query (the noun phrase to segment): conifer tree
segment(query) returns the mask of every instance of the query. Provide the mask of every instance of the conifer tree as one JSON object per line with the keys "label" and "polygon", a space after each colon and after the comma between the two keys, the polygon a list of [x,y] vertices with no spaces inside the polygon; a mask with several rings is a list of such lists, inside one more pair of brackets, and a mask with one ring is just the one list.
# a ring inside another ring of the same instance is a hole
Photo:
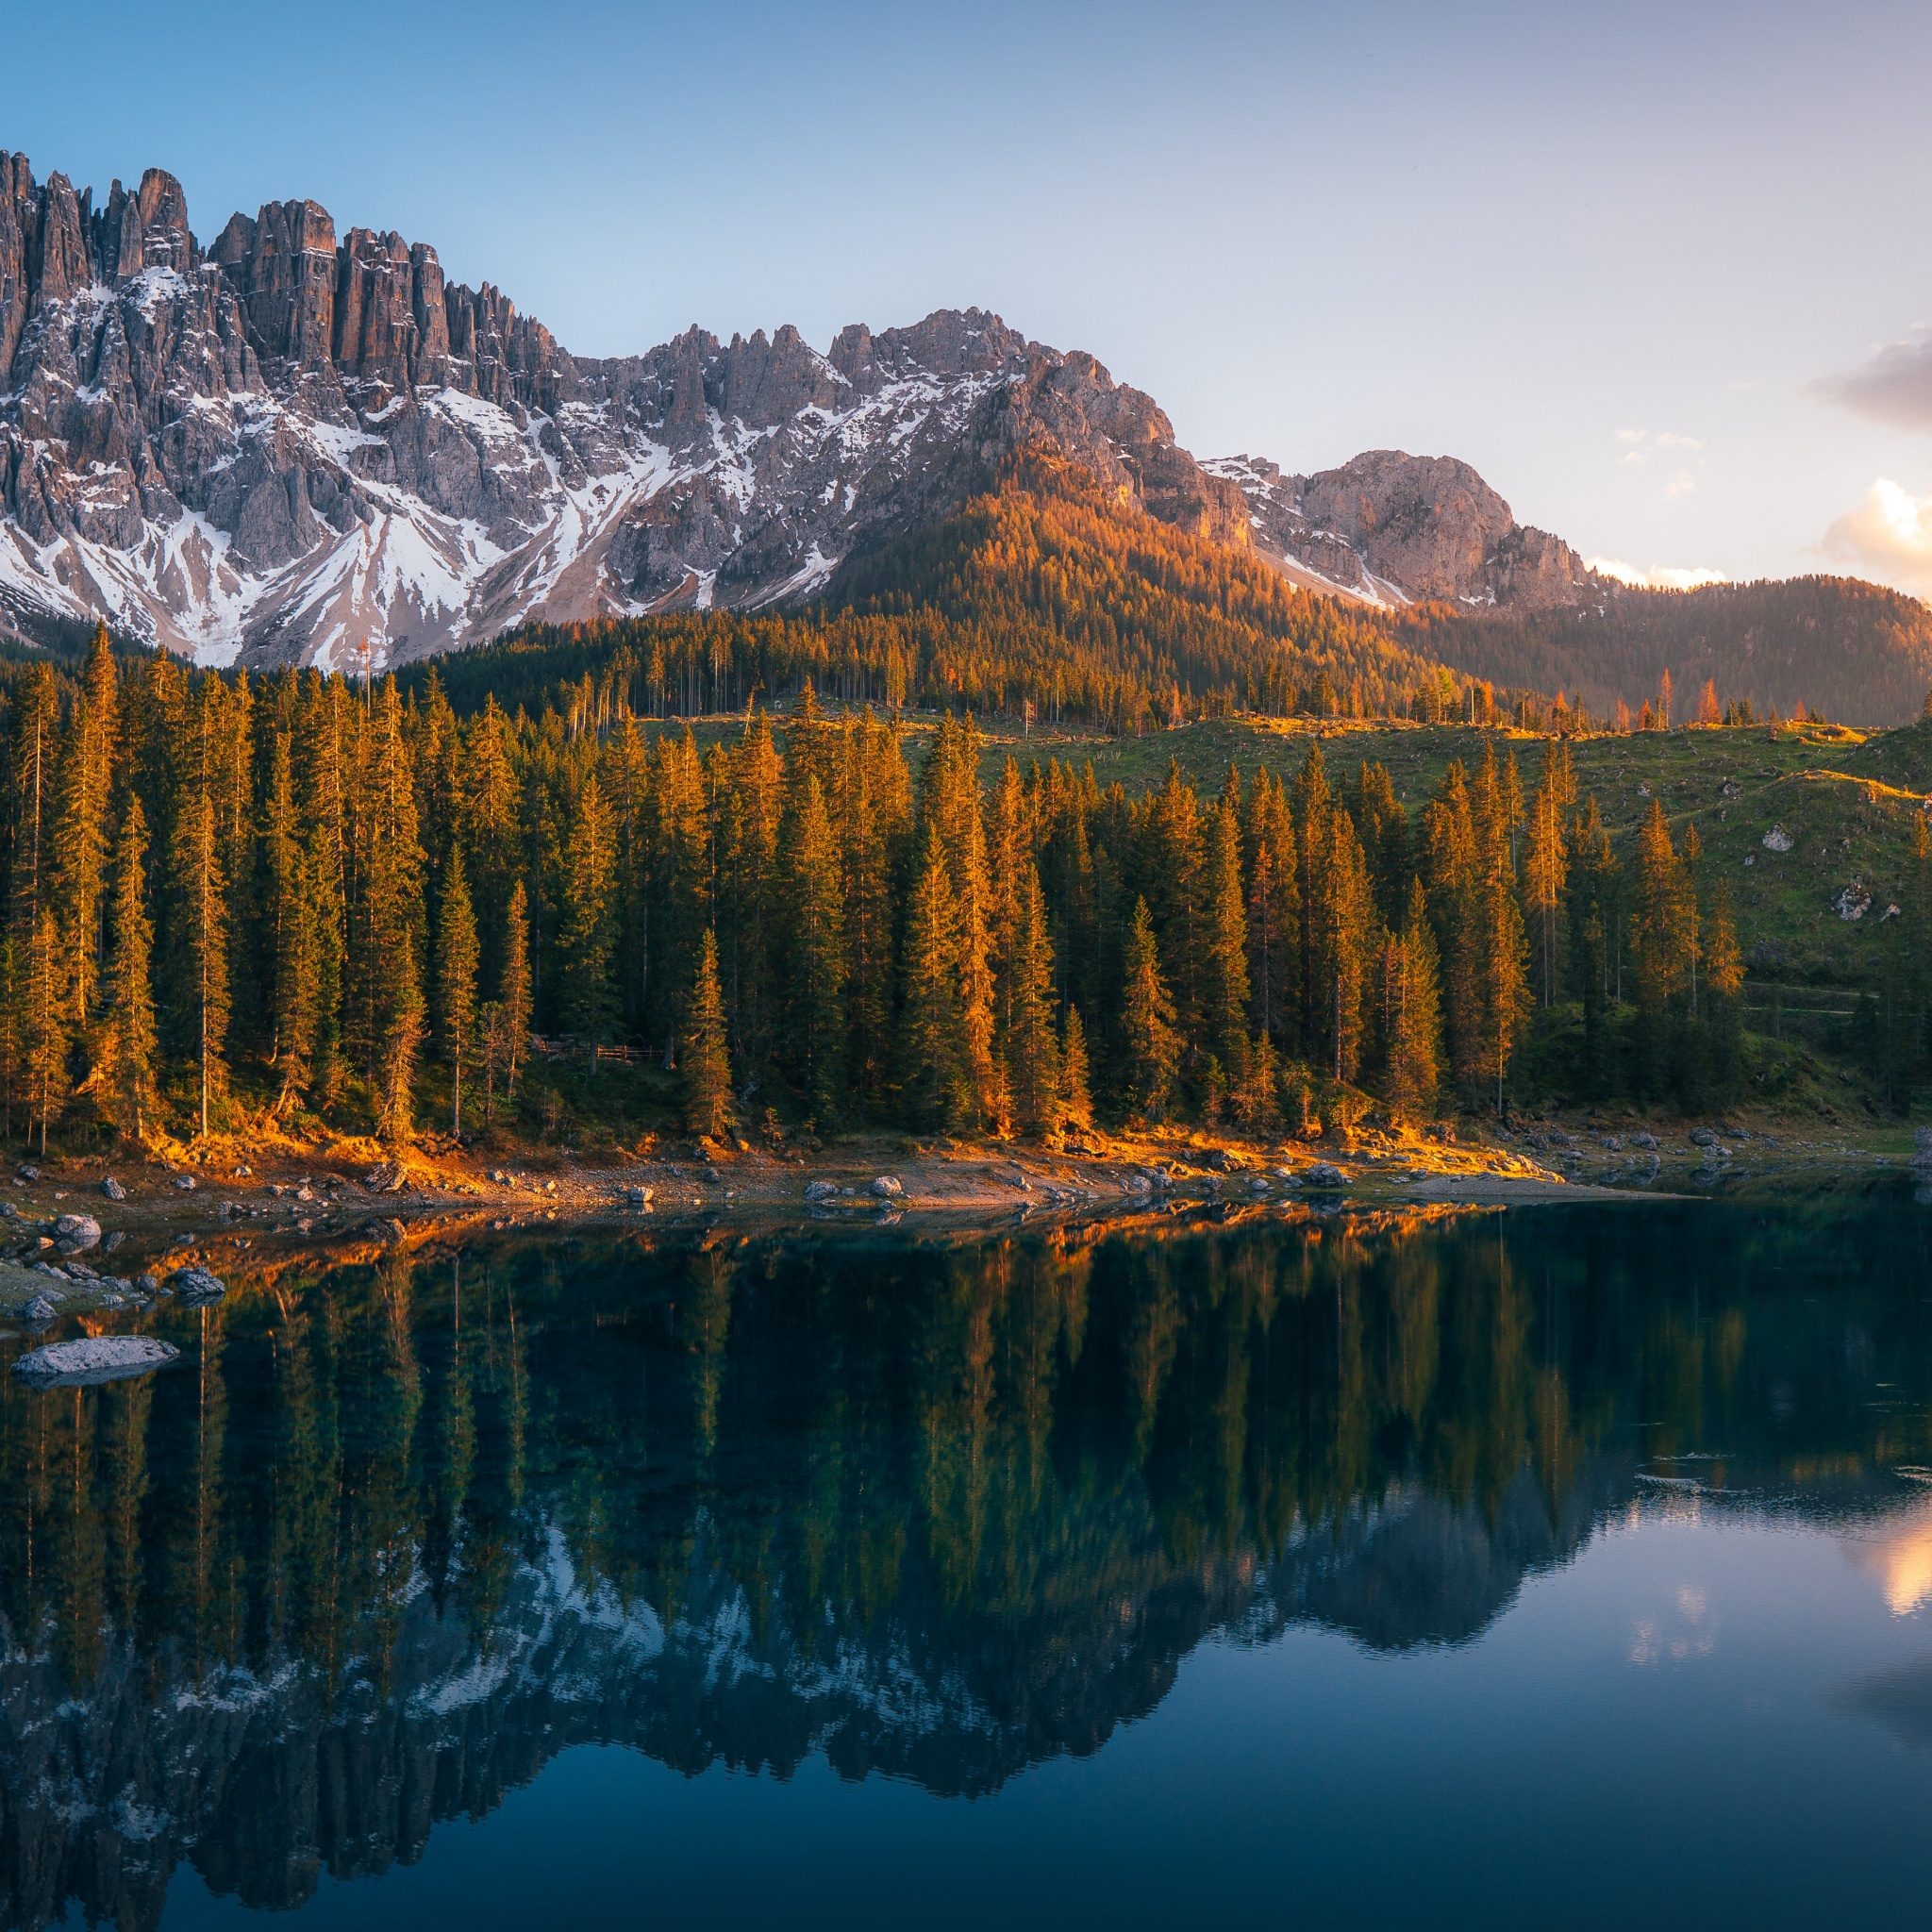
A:
{"label": "conifer tree", "polygon": [[972,1097],[962,1066],[963,1051],[958,1003],[958,924],[950,867],[938,826],[928,823],[914,876],[905,932],[900,1067],[906,1110],[914,1125],[932,1128],[959,1112]]}
{"label": "conifer tree", "polygon": [[15,1104],[25,1093],[24,991],[21,946],[12,933],[0,930],[0,1136],[11,1140]]}
{"label": "conifer tree", "polygon": [[1312,959],[1310,1038],[1320,1065],[1339,1082],[1354,1081],[1360,1071],[1364,1044],[1363,1008],[1369,990],[1370,965],[1378,948],[1372,888],[1353,822],[1344,810],[1328,812],[1326,850],[1318,855],[1310,916]]}
{"label": "conifer tree", "polygon": [[52,841],[58,807],[58,694],[53,673],[45,663],[33,663],[16,680],[10,694],[12,714],[8,762],[10,777],[10,886],[9,926],[24,950],[34,942],[42,910],[50,903]]}
{"label": "conifer tree", "polygon": [[1479,1071],[1486,1083],[1494,1082],[1499,1114],[1504,1110],[1504,1084],[1531,1003],[1522,915],[1508,879],[1495,874],[1482,887],[1478,908],[1482,983],[1482,1000]]}
{"label": "conifer tree", "polygon": [[882,1103],[891,1085],[897,901],[910,824],[910,777],[895,732],[867,711],[847,732],[837,817],[839,838],[844,855],[847,1025],[852,1083],[861,1099],[874,1108]]}
{"label": "conifer tree", "polygon": [[1424,891],[1418,877],[1412,880],[1409,899],[1400,933],[1391,936],[1385,949],[1385,1031],[1387,1041],[1386,1096],[1396,1117],[1416,1123],[1432,1115],[1440,1078],[1440,1018],[1437,951]]}
{"label": "conifer tree", "polygon": [[1152,1121],[1165,1117],[1179,1059],[1179,1041],[1174,1029],[1175,1008],[1161,970],[1152,922],[1144,897],[1136,900],[1125,955],[1123,1020],[1128,1095],[1135,1109]]}
{"label": "conifer tree", "polygon": [[1016,1124],[1022,1133],[1036,1135],[1053,1131],[1059,1124],[1061,1094],[1059,1046],[1053,1020],[1053,961],[1045,905],[1037,872],[1030,859],[1022,859],[1016,920],[1008,938],[1005,974],[1008,1013],[1006,1040],[1007,1072]]}
{"label": "conifer tree", "polygon": [[561,929],[558,936],[559,1004],[567,1030],[591,1048],[609,1040],[618,1021],[617,993],[612,969],[616,947],[616,841],[613,816],[594,771],[586,780],[578,797],[565,853]]}
{"label": "conifer tree", "polygon": [[43,907],[24,955],[24,1059],[30,1141],[36,1123],[40,1133],[40,1153],[45,1157],[49,1124],[62,1114],[69,1095],[67,1062],[69,1041],[65,1005],[65,978],[59,932],[52,907]]}
{"label": "conifer tree", "polygon": [[955,1124],[961,1128],[1005,1128],[1008,1107],[1004,1078],[995,1059],[995,1008],[990,924],[992,892],[988,868],[985,828],[977,768],[980,736],[970,724],[961,725],[949,716],[942,720],[922,774],[921,811],[924,823],[938,831],[945,849],[951,874],[955,926],[953,953],[957,968],[960,1090],[954,1109]]}
{"label": "conifer tree", "polygon": [[[774,745],[768,715],[761,708],[749,715],[733,755],[729,835],[725,850],[726,888],[721,896],[721,963],[743,1069],[762,1071],[774,1050],[777,1022],[773,982],[779,925],[777,855],[784,799],[784,766]],[[875,913],[868,894],[862,895],[872,915],[860,942],[876,944]]]}
{"label": "conifer tree", "polygon": [[1737,939],[1727,885],[1721,883],[1715,894],[1705,952],[1706,984],[1708,996],[1708,1027],[1711,1037],[1710,1068],[1720,1094],[1728,1099],[1738,1082],[1740,1064],[1740,1024],[1739,1005],[1745,974],[1742,955]]}
{"label": "conifer tree", "polygon": [[1058,1107],[1060,1124],[1082,1131],[1090,1130],[1094,1123],[1089,1062],[1084,1028],[1077,1007],[1069,1007],[1061,1042]]}
{"label": "conifer tree", "polygon": [[473,907],[460,851],[453,848],[447,860],[438,934],[437,960],[441,1045],[452,1074],[452,1133],[462,1135],[462,1075],[475,1027],[479,945]]}
{"label": "conifer tree", "polygon": [[292,764],[288,733],[274,733],[261,841],[260,877],[264,952],[270,981],[272,1022],[270,1064],[284,1067],[284,1097],[300,1087],[300,1079],[291,1082],[286,1059],[306,1059],[307,1042],[295,1039],[301,1029],[296,1011],[313,982],[304,944],[303,857],[294,797]]}
{"label": "conifer tree", "polygon": [[90,650],[80,699],[75,707],[61,774],[60,820],[57,835],[57,857],[61,881],[73,1022],[84,1033],[92,1016],[95,986],[104,954],[108,816],[117,728],[117,676],[104,626],[97,627]]}
{"label": "conifer tree", "polygon": [[1248,884],[1249,972],[1255,1027],[1285,1047],[1293,1045],[1299,1005],[1297,970],[1301,958],[1301,920],[1297,877],[1295,832],[1279,781],[1263,771],[1249,791],[1244,847]]}
{"label": "conifer tree", "polygon": [[418,812],[404,717],[394,677],[389,676],[374,703],[366,797],[362,926],[369,956],[363,962],[379,1131],[391,1141],[406,1141],[412,1127],[414,1066],[425,1032],[422,970],[425,912]]}
{"label": "conifer tree", "polygon": [[107,980],[108,1051],[105,1057],[118,1125],[142,1141],[156,1103],[157,1025],[151,980],[153,928],[147,907],[148,830],[138,793],[127,800],[115,854],[112,882],[112,943]]}
{"label": "conifer tree", "polygon": [[497,1004],[502,1014],[507,1098],[514,1104],[517,1073],[527,1050],[532,1018],[532,1004],[529,961],[530,934],[525,883],[519,877],[512,886],[506,912],[503,955]]}
{"label": "conifer tree", "polygon": [[198,1133],[205,1138],[209,1131],[211,1105],[227,1091],[226,1040],[229,1008],[228,906],[221,856],[223,841],[219,811],[220,679],[204,679],[194,694],[171,854],[173,917],[170,931],[175,964],[180,1040],[195,1066]]}
{"label": "conifer tree", "polygon": [[728,1125],[731,1090],[725,1015],[718,968],[716,936],[708,927],[702,938],[692,989],[686,1005],[684,1056],[685,1124],[695,1136],[708,1139],[721,1138]]}
{"label": "conifer tree", "polygon": [[1233,806],[1224,800],[1212,815],[1208,831],[1207,913],[1205,921],[1204,1021],[1207,1039],[1235,1090],[1246,1083],[1249,1042],[1248,912],[1241,873],[1239,825]]}
{"label": "conifer tree", "polygon": [[843,899],[837,844],[817,774],[808,769],[789,804],[781,838],[780,864],[787,921],[786,986],[789,1045],[793,1066],[821,1120],[830,1123],[842,1106],[845,1051]]}
{"label": "conifer tree", "polygon": [[1530,812],[1524,864],[1524,903],[1536,924],[1539,944],[1542,1005],[1546,1008],[1554,1003],[1557,979],[1557,941],[1559,911],[1569,869],[1560,783],[1546,753],[1545,769]]}
{"label": "conifer tree", "polygon": [[682,1002],[691,983],[701,931],[716,924],[708,865],[710,843],[704,771],[689,726],[659,738],[650,791],[649,887],[646,895],[648,940],[645,963],[644,1024],[654,1037],[663,1039],[666,1069],[674,1065]]}

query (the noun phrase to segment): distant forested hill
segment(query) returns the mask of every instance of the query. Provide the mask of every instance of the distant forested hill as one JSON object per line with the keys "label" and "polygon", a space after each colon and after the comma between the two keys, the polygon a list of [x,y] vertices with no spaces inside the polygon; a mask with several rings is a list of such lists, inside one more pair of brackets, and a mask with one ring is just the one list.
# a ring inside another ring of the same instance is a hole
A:
{"label": "distant forested hill", "polygon": [[1370,612],[1291,585],[1254,553],[1189,534],[1122,504],[1082,470],[1035,461],[949,516],[860,553],[841,570],[824,600],[768,613],[715,612],[522,628],[492,649],[439,659],[438,675],[458,712],[479,708],[487,691],[508,708],[561,681],[585,681],[584,703],[599,716],[615,701],[646,715],[683,715],[740,708],[753,696],[782,697],[809,680],[825,698],[1017,715],[1030,703],[1039,717],[1127,733],[1193,717],[1245,710],[1372,716],[1455,703],[1455,677]]}
{"label": "distant forested hill", "polygon": [[1592,712],[1608,716],[1620,697],[1635,709],[1669,670],[1682,707],[1710,679],[1722,699],[1747,698],[1757,712],[1790,715],[1799,705],[1842,722],[1890,726],[1917,716],[1932,680],[1932,608],[1901,593],[1852,578],[1815,576],[1671,591],[1619,590],[1587,609],[1457,612],[1440,605],[1427,607],[1394,622],[1393,635],[1412,650],[1475,677],[1580,697]]}

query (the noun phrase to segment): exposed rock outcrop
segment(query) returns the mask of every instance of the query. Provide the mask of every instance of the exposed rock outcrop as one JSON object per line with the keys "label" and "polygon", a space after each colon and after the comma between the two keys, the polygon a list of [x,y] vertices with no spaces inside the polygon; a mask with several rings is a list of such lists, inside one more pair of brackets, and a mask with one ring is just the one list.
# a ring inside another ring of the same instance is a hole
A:
{"label": "exposed rock outcrop", "polygon": [[1297,575],[1305,573],[1371,602],[1441,601],[1468,606],[1505,605],[1535,608],[1574,605],[1591,593],[1597,582],[1563,540],[1518,524],[1506,501],[1469,465],[1450,458],[1421,458],[1398,451],[1373,451],[1336,469],[1304,476],[1284,475],[1274,463],[1245,456],[1215,461],[1206,467],[1241,488],[1248,505],[1257,548]]}
{"label": "exposed rock outcrop", "polygon": [[359,670],[465,645],[531,615],[564,620],[685,607],[754,606],[812,594],[853,550],[948,512],[1023,452],[1075,462],[1149,515],[1219,543],[1253,544],[1300,582],[1355,596],[1546,603],[1574,595],[1583,574],[1564,544],[1514,524],[1506,504],[1463,464],[1377,452],[1319,477],[1290,477],[1256,459],[1196,463],[1151,396],[1116,382],[1091,356],[1044,348],[983,310],[941,311],[908,328],[846,327],[822,355],[789,326],[723,342],[696,327],[641,357],[575,358],[496,287],[448,283],[432,245],[336,221],[317,202],[291,198],[231,216],[204,252],[175,178],[151,168],[131,194],[116,181],[99,208],[58,174],[39,187],[24,156],[0,153],[0,603],[109,621],[207,661],[298,659]]}

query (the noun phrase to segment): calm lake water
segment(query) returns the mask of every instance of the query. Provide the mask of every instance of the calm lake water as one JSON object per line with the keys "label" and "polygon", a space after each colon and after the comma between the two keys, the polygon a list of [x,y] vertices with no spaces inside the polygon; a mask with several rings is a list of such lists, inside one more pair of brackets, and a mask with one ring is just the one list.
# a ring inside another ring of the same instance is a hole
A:
{"label": "calm lake water", "polygon": [[1932,1208],[1878,1180],[1808,1200],[1660,1202],[1400,1222],[1340,1214],[1302,1224],[1152,1220],[1098,1233],[919,1241],[902,1229],[586,1236],[349,1267],[316,1258],[233,1273],[225,1304],[158,1321],[183,1358],[143,1381],[37,1394],[0,1380],[0,1924],[241,1925],[272,1909],[318,1926],[1113,1926],[1206,1924],[1764,1927],[1916,1923],[1932,1887]]}

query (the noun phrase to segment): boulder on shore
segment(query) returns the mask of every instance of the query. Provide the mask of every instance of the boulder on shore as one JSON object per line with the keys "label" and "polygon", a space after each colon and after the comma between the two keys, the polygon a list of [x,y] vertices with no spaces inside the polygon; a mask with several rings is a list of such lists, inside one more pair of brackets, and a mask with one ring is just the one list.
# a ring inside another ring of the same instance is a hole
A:
{"label": "boulder on shore", "polygon": [[872,1191],[880,1198],[891,1199],[903,1195],[903,1188],[899,1178],[892,1176],[880,1176],[872,1183]]}
{"label": "boulder on shore", "polygon": [[149,1373],[177,1358],[179,1351],[173,1344],[153,1336],[96,1336],[41,1347],[18,1358],[11,1369],[17,1378],[37,1389],[75,1388],[99,1384]]}

